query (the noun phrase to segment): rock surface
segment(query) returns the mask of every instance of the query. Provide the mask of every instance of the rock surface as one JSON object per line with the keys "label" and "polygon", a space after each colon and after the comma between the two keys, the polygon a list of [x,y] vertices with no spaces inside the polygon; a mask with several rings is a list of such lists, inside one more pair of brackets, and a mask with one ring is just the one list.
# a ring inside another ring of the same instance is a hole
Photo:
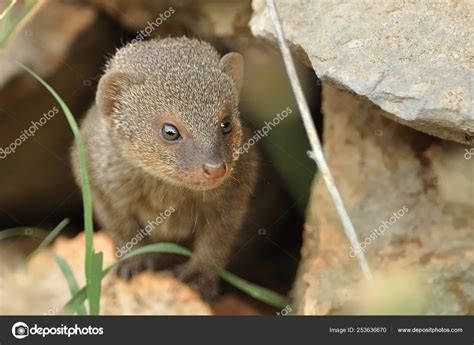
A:
{"label": "rock surface", "polygon": [[[199,295],[186,285],[175,279],[165,272],[161,272],[156,274],[145,272],[136,276],[128,283],[121,280],[110,274],[104,278],[102,287],[101,308],[101,314],[106,315],[207,315],[212,314],[210,306],[201,299]],[[10,253],[3,247],[1,252],[2,262],[8,262],[8,265],[0,265],[0,315],[26,314],[39,315],[43,314],[52,315],[60,313],[62,306],[71,298],[67,283],[53,258],[46,253],[41,253],[34,257],[24,272],[13,265],[12,257],[14,252]],[[73,239],[59,238],[52,247],[52,251],[62,256],[70,265],[80,286],[84,286],[84,232]],[[104,268],[112,264],[115,260],[114,247],[109,237],[103,233],[97,233],[94,240],[95,250],[104,252]],[[2,259],[9,257],[8,261]]]}
{"label": "rock surface", "polygon": [[387,119],[383,111],[368,101],[327,85],[323,85],[323,101],[325,154],[361,242],[365,241],[365,253],[376,278],[376,283],[372,288],[364,285],[362,276],[322,179],[318,176],[315,181],[309,206],[302,253],[302,261],[293,292],[296,314],[318,314],[474,314],[474,308],[474,156],[467,155],[465,146],[433,138]]}
{"label": "rock surface", "polygon": [[[468,144],[474,144],[473,82],[474,78],[473,35],[472,27],[474,8],[474,1],[357,1],[337,0],[329,1],[295,0],[276,0],[287,38],[297,52],[305,52],[318,77],[365,97],[386,111],[384,115],[421,131],[446,139]],[[264,0],[254,0],[252,4],[254,12],[250,25],[254,35],[274,41],[273,27]]]}
{"label": "rock surface", "polygon": [[88,3],[98,8],[113,17],[125,27],[140,34],[141,31],[147,30],[149,35],[153,37],[165,37],[169,35],[176,36],[182,35],[198,37],[204,40],[214,41],[218,37],[231,37],[242,32],[249,33],[247,24],[251,14],[250,0],[226,0],[225,2],[212,0],[204,0],[191,2],[178,0],[138,0],[134,1],[124,0],[80,0],[84,3]]}
{"label": "rock surface", "polygon": [[[92,26],[97,18],[97,13],[89,7],[68,5],[60,2],[43,2],[36,5],[30,19],[16,29],[10,38],[7,46],[0,50],[0,87],[5,84],[16,75],[24,73],[23,69],[16,63],[18,61],[30,67],[40,75],[45,77],[53,73],[64,60],[72,45],[81,34]],[[2,6],[10,1],[0,0],[0,9],[5,8]],[[13,14],[17,8],[22,6],[13,7]],[[52,16],[56,20],[51,20]]]}
{"label": "rock surface", "polygon": [[[95,96],[95,87],[106,59],[106,51],[112,51],[119,43],[118,29],[112,21],[105,19],[89,7],[79,5],[75,2],[54,1],[42,2],[29,20],[20,26],[10,39],[6,47],[0,49],[0,178],[2,185],[0,196],[0,229],[27,224],[41,226],[57,223],[66,217],[74,218],[81,204],[77,187],[72,175],[69,159],[69,149],[74,138],[62,110],[42,126],[37,126],[37,131],[20,145],[15,144],[23,133],[55,107],[60,108],[51,94],[37,81],[23,70],[15,61],[25,64],[46,80],[65,101],[77,119],[88,109]],[[4,150],[12,145],[16,146],[14,154],[5,155]],[[18,7],[24,2],[17,1]]]}

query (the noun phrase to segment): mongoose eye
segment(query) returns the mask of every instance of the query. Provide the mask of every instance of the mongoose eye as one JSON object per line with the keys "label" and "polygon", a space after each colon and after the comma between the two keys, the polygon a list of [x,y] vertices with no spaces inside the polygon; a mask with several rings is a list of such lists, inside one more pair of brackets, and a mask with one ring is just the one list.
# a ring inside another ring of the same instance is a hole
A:
{"label": "mongoose eye", "polygon": [[174,141],[180,138],[180,134],[177,128],[174,126],[170,124],[164,124],[164,125],[161,131],[163,138],[168,141]]}
{"label": "mongoose eye", "polygon": [[230,133],[232,128],[231,126],[231,122],[227,119],[225,119],[221,122],[220,126],[222,130],[223,133],[226,134]]}

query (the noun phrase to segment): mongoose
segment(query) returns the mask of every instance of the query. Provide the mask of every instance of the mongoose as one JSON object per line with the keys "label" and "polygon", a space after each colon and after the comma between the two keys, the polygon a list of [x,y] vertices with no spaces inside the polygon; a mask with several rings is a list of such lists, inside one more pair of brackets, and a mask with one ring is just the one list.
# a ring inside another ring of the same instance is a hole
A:
{"label": "mongoose", "polygon": [[[104,74],[99,81],[95,102],[81,126],[81,132],[86,148],[94,209],[97,218],[110,233],[118,248],[124,247],[150,221],[171,208],[174,212],[147,235],[142,235],[133,248],[156,242],[173,242],[190,245],[195,254],[220,266],[225,266],[242,225],[257,178],[259,158],[255,149],[241,155],[234,154],[250,134],[240,118],[238,106],[244,66],[243,57],[237,53],[228,53],[221,58],[211,45],[194,39],[182,38],[167,38],[133,43],[121,48],[108,63]],[[215,273],[195,260],[189,260],[178,269],[180,278],[189,283],[207,298],[213,298],[218,290],[218,280]],[[166,261],[165,256],[150,255],[133,258],[119,267],[119,274],[127,278],[147,267],[160,267],[160,260]],[[77,152],[73,147],[72,157],[76,181],[80,182],[80,171]]]}

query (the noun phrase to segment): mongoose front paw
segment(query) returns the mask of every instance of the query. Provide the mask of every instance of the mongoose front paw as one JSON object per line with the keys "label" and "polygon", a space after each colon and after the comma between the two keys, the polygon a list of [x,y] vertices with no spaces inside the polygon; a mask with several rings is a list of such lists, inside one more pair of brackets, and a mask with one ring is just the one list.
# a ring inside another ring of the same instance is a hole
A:
{"label": "mongoose front paw", "polygon": [[175,268],[173,272],[176,277],[182,281],[187,284],[194,290],[201,294],[204,300],[211,304],[215,300],[218,294],[219,290],[219,280],[217,275],[209,269],[192,264],[186,263]]}
{"label": "mongoose front paw", "polygon": [[114,270],[115,274],[121,278],[127,281],[134,277],[136,275],[143,271],[148,270],[154,270],[156,265],[156,258],[150,255],[143,255],[141,256],[133,257],[117,265]]}

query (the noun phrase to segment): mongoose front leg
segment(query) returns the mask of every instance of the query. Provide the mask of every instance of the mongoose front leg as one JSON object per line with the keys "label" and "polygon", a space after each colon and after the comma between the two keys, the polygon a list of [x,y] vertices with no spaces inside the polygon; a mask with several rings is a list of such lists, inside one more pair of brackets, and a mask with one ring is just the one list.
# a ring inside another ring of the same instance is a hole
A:
{"label": "mongoose front leg", "polygon": [[[113,250],[118,261],[133,250],[148,244],[152,243],[139,232],[141,224],[133,215],[121,212],[95,195],[94,203],[96,214],[108,233],[110,234],[116,246]],[[114,270],[117,275],[127,281],[142,271],[147,270],[152,270],[156,269],[158,258],[156,254],[144,254],[127,259],[118,264]]]}
{"label": "mongoose front leg", "polygon": [[[216,272],[209,267],[206,262],[217,266],[221,268],[225,267],[229,260],[237,238],[242,222],[244,214],[242,210],[237,209],[219,217],[220,220],[212,224],[208,224],[197,233],[196,236],[193,249],[195,256],[175,270],[177,277],[188,284],[195,290],[199,292],[206,300],[211,301],[218,295],[219,289],[219,278]],[[207,261],[205,262],[201,261],[200,259]]]}

